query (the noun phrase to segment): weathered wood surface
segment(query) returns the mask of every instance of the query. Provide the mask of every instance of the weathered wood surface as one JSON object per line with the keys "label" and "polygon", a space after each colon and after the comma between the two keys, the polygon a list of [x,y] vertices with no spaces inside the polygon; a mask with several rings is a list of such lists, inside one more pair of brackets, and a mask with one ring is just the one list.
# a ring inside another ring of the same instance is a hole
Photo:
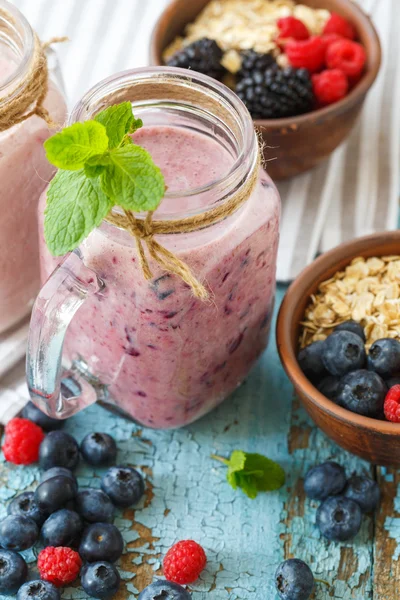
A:
{"label": "weathered wood surface", "polygon": [[[193,600],[274,600],[273,574],[283,557],[298,556],[310,564],[317,578],[330,584],[318,583],[315,596],[318,600],[339,599],[368,599],[397,600],[400,577],[400,510],[399,475],[383,469],[377,473],[384,495],[382,506],[376,519],[367,518],[354,543],[339,545],[323,541],[314,525],[316,505],[304,498],[301,481],[308,467],[331,457],[346,466],[349,474],[353,471],[375,473],[370,466],[342,451],[316,430],[293,397],[292,389],[279,363],[274,341],[272,339],[269,349],[246,383],[219,409],[188,428],[169,432],[142,430],[95,405],[69,421],[66,428],[79,440],[90,430],[107,431],[116,438],[119,448],[118,462],[139,466],[147,478],[146,496],[139,508],[120,513],[115,523],[122,529],[126,545],[126,552],[121,562],[123,585],[118,599],[136,598],[139,591],[152,580],[154,574],[160,574],[160,558],[177,539],[194,538],[205,547],[208,557],[208,566],[200,581],[192,587]],[[212,452],[228,456],[234,448],[264,453],[282,464],[288,475],[286,488],[276,493],[265,494],[252,501],[239,492],[234,492],[225,481],[225,468],[209,459]],[[34,486],[40,473],[37,468],[8,468],[1,459],[0,517],[5,514],[7,502],[17,494]],[[82,463],[77,472],[81,486],[98,487],[101,470],[95,470]],[[63,591],[63,598],[86,598],[85,593],[77,586]],[[33,563],[36,550],[24,553]]]}

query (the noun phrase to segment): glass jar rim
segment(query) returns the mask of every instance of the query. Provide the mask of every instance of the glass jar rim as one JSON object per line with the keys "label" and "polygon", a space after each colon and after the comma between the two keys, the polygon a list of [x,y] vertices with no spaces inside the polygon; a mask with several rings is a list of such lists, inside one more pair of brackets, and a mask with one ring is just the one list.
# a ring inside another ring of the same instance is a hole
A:
{"label": "glass jar rim", "polygon": [[[242,135],[239,151],[229,172],[216,180],[205,185],[180,192],[167,191],[164,197],[170,199],[188,197],[202,194],[206,192],[232,189],[244,181],[257,159],[258,142],[250,114],[244,104],[235,93],[223,84],[206,75],[180,68],[159,67],[146,67],[119,72],[101,81],[89,90],[75,106],[70,114],[69,125],[92,118],[97,112],[107,106],[101,104],[103,100],[112,94],[129,87],[129,83],[139,84],[158,80],[165,76],[173,78],[174,83],[181,83],[184,87],[189,81],[191,85],[220,98],[235,115],[241,127]],[[179,103],[179,97],[176,101]]]}
{"label": "glass jar rim", "polygon": [[[20,59],[14,71],[2,82],[0,82],[0,92],[5,95],[15,94],[19,89],[19,83],[23,78],[29,67],[33,55],[34,43],[34,33],[32,28],[25,16],[21,13],[17,7],[12,4],[7,0],[0,0],[0,21],[5,21],[9,29],[14,35],[17,46],[20,45],[19,49]],[[7,13],[10,15],[11,19],[5,18]],[[6,92],[7,89],[12,90],[10,93]]]}

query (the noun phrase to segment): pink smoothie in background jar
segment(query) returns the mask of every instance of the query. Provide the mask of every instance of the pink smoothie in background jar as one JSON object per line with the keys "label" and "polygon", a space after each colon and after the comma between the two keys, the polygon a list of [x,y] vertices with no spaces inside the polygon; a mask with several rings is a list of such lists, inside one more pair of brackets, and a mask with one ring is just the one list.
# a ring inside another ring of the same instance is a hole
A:
{"label": "pink smoothie in background jar", "polygon": [[[52,134],[44,120],[36,116],[32,117],[6,130],[0,132],[0,209],[1,213],[0,228],[0,333],[14,325],[30,312],[35,298],[40,286],[39,271],[39,257],[37,227],[37,208],[40,195],[54,173],[54,169],[46,159],[42,143]],[[12,7],[15,22],[7,24],[2,16],[4,36],[0,40],[0,98],[5,97],[12,88],[21,84],[20,64],[25,55],[29,62],[29,39],[32,31],[22,15]],[[54,84],[50,82],[49,89],[45,104],[54,121],[62,123],[66,115],[66,108],[63,98]],[[19,53],[16,49],[12,49],[7,43],[20,29],[26,29],[26,37]],[[9,9],[9,5],[0,0],[0,7]]]}
{"label": "pink smoothie in background jar", "polygon": [[[80,247],[83,263],[104,282],[104,289],[88,298],[75,315],[67,331],[64,354],[69,360],[84,364],[86,370],[106,387],[109,401],[125,414],[144,425],[159,428],[179,427],[199,418],[217,405],[241,384],[267,344],[274,301],[280,203],[277,190],[265,172],[260,170],[259,181],[250,198],[230,217],[204,229],[190,233],[157,236],[157,240],[189,265],[195,275],[211,292],[210,300],[205,302],[195,298],[191,289],[176,276],[164,272],[152,261],[153,278],[150,282],[145,280],[139,264],[134,239],[126,232],[106,223],[94,231]],[[168,191],[154,217],[159,219],[178,212],[183,214],[195,205],[197,210],[211,206],[219,200],[214,188],[234,169],[235,155],[216,135],[209,135],[195,128],[154,123],[157,118],[144,118],[145,126],[135,134],[134,141],[148,150],[163,172]],[[49,254],[42,236],[41,249],[43,283],[51,274],[57,261]],[[254,168],[257,146],[249,116],[250,135],[254,156],[249,157]],[[39,212],[43,214],[45,199],[43,194]],[[200,188],[204,191],[193,195]]]}

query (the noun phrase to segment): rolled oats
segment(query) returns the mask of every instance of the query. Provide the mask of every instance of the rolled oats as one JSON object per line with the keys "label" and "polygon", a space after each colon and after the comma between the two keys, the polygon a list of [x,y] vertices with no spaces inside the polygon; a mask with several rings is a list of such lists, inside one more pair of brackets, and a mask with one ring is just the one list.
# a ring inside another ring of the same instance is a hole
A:
{"label": "rolled oats", "polygon": [[315,341],[326,339],[336,326],[345,321],[351,319],[361,323],[364,328],[367,340],[366,345],[367,350],[377,339],[385,337],[400,338],[400,256],[387,256],[389,257],[356,258],[342,271],[337,272],[334,276],[320,284],[318,292],[310,297],[310,302],[305,312],[300,339],[301,348]]}
{"label": "rolled oats", "polygon": [[[166,62],[175,53],[185,46],[205,37],[215,40],[225,52],[229,53],[233,50],[237,52],[250,49],[263,54],[271,52],[278,56],[281,52],[275,41],[278,35],[277,20],[282,17],[293,15],[302,20],[313,34],[320,34],[329,16],[329,11],[322,9],[314,9],[297,3],[292,0],[211,0],[206,6],[193,23],[187,25],[184,36],[176,38],[165,51],[163,57]],[[222,60],[224,65],[231,73],[236,73],[239,69],[236,56],[230,55]]]}

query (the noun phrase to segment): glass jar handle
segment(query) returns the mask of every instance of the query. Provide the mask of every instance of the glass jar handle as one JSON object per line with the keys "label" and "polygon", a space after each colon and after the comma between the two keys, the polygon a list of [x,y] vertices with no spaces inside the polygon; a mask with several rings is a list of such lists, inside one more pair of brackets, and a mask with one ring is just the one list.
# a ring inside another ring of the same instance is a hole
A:
{"label": "glass jar handle", "polygon": [[[97,277],[96,273],[84,265],[80,252],[77,250],[66,257],[43,286],[33,308],[28,339],[27,360],[27,382],[32,401],[46,414],[55,418],[66,418],[96,401],[97,395],[95,387],[76,369],[72,368],[68,371],[63,370],[62,363],[63,346],[68,326],[77,311],[87,299],[104,288],[104,283]],[[68,380],[68,394],[63,391],[65,378]]]}

